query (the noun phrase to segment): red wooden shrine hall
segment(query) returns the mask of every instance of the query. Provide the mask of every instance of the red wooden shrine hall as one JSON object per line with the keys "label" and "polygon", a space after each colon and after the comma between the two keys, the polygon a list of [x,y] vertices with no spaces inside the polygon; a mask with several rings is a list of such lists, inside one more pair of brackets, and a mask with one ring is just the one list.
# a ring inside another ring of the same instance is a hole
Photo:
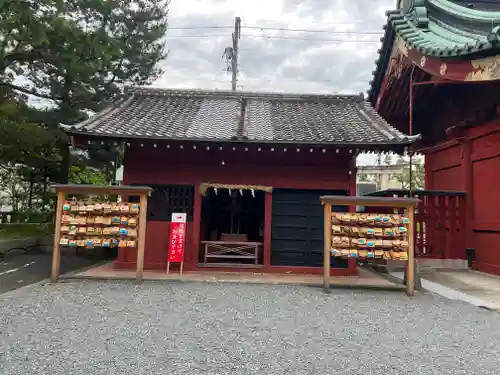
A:
{"label": "red wooden shrine hall", "polygon": [[[398,1],[398,9],[387,13],[388,19],[368,98],[380,115],[402,132],[422,134],[422,140],[412,146],[413,150],[425,153],[425,170],[426,208],[421,215],[431,232],[423,238],[428,248],[441,249],[434,257],[450,261],[448,265],[464,263],[468,253],[473,268],[500,275],[500,196],[498,192],[500,181],[500,30],[491,20],[500,19],[500,6],[498,2],[449,0],[414,1]],[[450,245],[456,232],[462,240]]]}
{"label": "red wooden shrine hall", "polygon": [[[168,241],[171,213],[186,212],[187,218],[184,270],[220,269],[233,271],[256,270],[263,272],[322,273],[323,257],[323,212],[319,197],[325,195],[356,195],[355,158],[360,151],[401,151],[417,137],[409,137],[393,128],[376,114],[372,106],[359,95],[308,95],[238,92],[143,89],[131,90],[127,98],[82,123],[65,127],[77,147],[124,147],[124,184],[152,186],[153,191],[149,199],[144,267],[148,269],[164,269],[167,261]],[[355,260],[332,259],[332,275],[355,275]],[[135,268],[136,250],[126,249],[119,252],[116,268]]]}

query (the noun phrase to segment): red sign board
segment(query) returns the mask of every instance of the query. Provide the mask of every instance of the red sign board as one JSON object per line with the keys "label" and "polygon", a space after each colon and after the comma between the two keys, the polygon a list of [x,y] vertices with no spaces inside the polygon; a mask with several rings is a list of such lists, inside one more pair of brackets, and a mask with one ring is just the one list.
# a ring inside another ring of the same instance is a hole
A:
{"label": "red sign board", "polygon": [[168,258],[168,262],[179,263],[183,262],[184,249],[185,245],[186,223],[186,213],[173,213],[170,226],[170,230]]}

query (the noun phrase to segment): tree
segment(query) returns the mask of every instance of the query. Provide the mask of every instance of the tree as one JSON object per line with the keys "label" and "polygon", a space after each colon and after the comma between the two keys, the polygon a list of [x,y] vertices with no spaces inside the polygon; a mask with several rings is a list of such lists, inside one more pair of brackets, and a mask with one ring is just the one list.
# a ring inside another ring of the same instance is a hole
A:
{"label": "tree", "polygon": [[80,166],[74,165],[70,168],[69,175],[69,182],[75,184],[91,184],[102,185],[107,183],[106,176],[100,171],[94,168],[85,166]]}
{"label": "tree", "polygon": [[358,180],[361,182],[367,182],[368,180],[368,175],[366,174],[360,174]]}
{"label": "tree", "polygon": [[[58,179],[62,182],[67,182],[70,157],[67,136],[57,128],[60,123],[71,124],[85,119],[90,111],[100,110],[103,106],[121,96],[126,85],[141,85],[148,84],[162,73],[157,63],[165,58],[164,37],[167,27],[167,13],[168,1],[150,0],[0,0],[0,87],[46,99],[53,103],[53,109],[40,114],[46,127],[52,132],[57,145],[61,173]],[[15,77],[24,77],[25,83],[16,82]]]}
{"label": "tree", "polygon": [[34,211],[42,209],[48,201],[48,181],[54,179],[57,175],[60,162],[57,146],[57,130],[48,128],[39,118],[38,111],[31,108],[26,104],[26,96],[17,94],[8,88],[0,87],[0,141],[0,172],[1,176],[0,187],[3,192],[4,204],[8,204],[15,210]]}
{"label": "tree", "polygon": [[[69,116],[73,109],[99,109],[103,102],[115,99],[125,84],[148,84],[162,72],[156,64],[165,57],[163,38],[167,27],[166,21],[168,1],[142,0],[10,0],[8,5],[3,5],[0,9],[7,12],[0,16],[3,46],[0,57],[4,61],[0,65],[1,83],[22,92],[54,101],[62,111],[70,111],[64,115]],[[19,85],[11,83],[15,74],[22,75],[32,84]]]}
{"label": "tree", "polygon": [[394,179],[400,183],[402,189],[410,189],[415,190],[424,188],[424,164],[412,164],[412,174],[411,179],[412,183],[410,187],[410,166],[404,168],[402,172],[394,175]]}
{"label": "tree", "polygon": [[359,182],[374,182],[375,178],[375,175],[371,174],[361,173],[363,174],[359,174],[359,179],[358,177]]}

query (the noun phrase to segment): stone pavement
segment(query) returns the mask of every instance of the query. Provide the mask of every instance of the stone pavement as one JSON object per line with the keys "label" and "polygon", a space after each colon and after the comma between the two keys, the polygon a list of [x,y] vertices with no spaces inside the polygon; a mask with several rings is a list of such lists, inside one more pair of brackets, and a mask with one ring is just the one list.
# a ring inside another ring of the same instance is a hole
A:
{"label": "stone pavement", "polygon": [[[443,270],[426,268],[421,270],[422,287],[426,290],[450,299],[463,301],[479,307],[483,307],[492,310],[500,310],[500,277],[471,270]],[[403,276],[403,272],[391,272],[391,275],[402,280]]]}
{"label": "stone pavement", "polygon": [[[144,280],[170,280],[200,282],[231,282],[257,284],[294,285],[323,286],[323,277],[319,275],[283,274],[279,274],[247,272],[226,272],[208,271],[184,272],[181,276],[177,270],[167,274],[162,270],[155,271],[144,271]],[[389,289],[404,290],[403,286],[393,282],[370,270],[358,268],[358,276],[350,277],[331,277],[330,281],[332,287],[354,287],[374,289]],[[112,262],[82,271],[73,272],[70,276],[71,278],[86,279],[103,279],[108,280],[135,279],[135,270],[122,270],[114,268],[113,262]]]}
{"label": "stone pavement", "polygon": [[426,375],[489,375],[498,373],[500,353],[500,314],[431,294],[416,293],[411,299],[401,292],[338,290],[326,295],[320,289],[307,286],[204,282],[148,282],[138,285],[130,281],[94,281],[39,283],[0,295],[0,375],[92,375],[127,374],[226,375],[272,374],[303,375],[315,374]]}

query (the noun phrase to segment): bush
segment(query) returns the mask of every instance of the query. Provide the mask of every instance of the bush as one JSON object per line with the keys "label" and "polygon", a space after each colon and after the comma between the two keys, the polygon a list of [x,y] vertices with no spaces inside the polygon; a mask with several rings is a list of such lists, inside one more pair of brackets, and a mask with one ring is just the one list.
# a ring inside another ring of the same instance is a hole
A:
{"label": "bush", "polygon": [[4,223],[0,225],[0,239],[11,239],[15,238],[36,237],[45,237],[50,236],[54,233],[54,228],[52,224],[44,223]]}

